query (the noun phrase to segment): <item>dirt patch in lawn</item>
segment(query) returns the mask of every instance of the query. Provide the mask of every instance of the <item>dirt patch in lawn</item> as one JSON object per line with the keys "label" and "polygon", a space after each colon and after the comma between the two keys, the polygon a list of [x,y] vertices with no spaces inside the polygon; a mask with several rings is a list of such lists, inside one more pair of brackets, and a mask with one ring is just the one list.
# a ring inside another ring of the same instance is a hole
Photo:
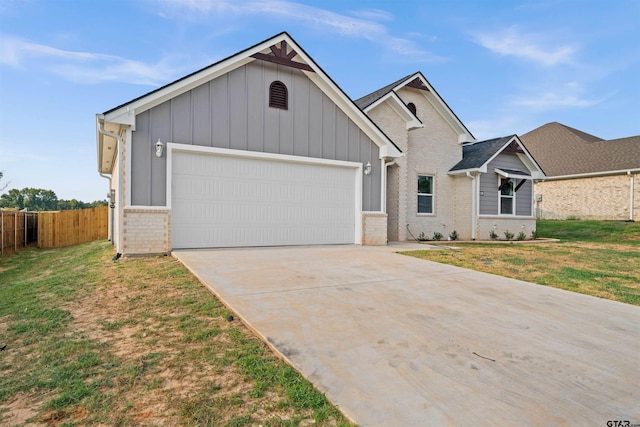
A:
{"label": "dirt patch in lawn", "polygon": [[25,251],[12,260],[19,267],[6,270],[3,279],[9,285],[0,289],[0,340],[9,344],[0,356],[0,424],[45,426],[72,425],[156,425],[171,426],[194,425],[256,425],[271,426],[312,424],[320,426],[350,425],[332,405],[294,370],[283,362],[238,319],[227,320],[231,313],[175,259],[168,257],[124,259],[112,263],[111,245],[97,242],[48,252]]}

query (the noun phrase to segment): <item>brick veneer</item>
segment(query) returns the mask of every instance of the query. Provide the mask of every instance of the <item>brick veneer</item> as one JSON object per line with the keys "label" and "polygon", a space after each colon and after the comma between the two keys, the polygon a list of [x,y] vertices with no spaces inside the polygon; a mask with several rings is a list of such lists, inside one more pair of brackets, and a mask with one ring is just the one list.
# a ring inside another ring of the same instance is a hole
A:
{"label": "brick veneer", "polygon": [[[602,220],[628,220],[630,216],[629,206],[630,200],[630,177],[625,174],[618,175],[559,180],[552,180],[536,183],[535,188],[535,195],[542,195],[542,201],[535,205],[536,217],[546,219],[563,219],[570,218]],[[640,174],[634,174],[634,220],[640,220]]]}
{"label": "brick veneer", "polygon": [[378,212],[364,212],[362,215],[362,245],[371,246],[387,245],[387,214]]}
{"label": "brick veneer", "polygon": [[170,209],[162,208],[125,208],[123,215],[123,228],[124,232],[122,253],[126,256],[147,255],[165,253],[169,253],[171,249]]}

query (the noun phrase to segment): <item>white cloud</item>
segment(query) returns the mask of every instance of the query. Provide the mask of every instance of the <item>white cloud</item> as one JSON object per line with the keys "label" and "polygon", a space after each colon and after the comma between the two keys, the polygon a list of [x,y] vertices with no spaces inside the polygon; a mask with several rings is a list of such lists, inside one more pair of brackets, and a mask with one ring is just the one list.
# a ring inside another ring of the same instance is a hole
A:
{"label": "white cloud", "polygon": [[366,9],[351,12],[353,16],[349,16],[337,13],[324,9],[286,0],[273,0],[251,1],[239,3],[225,0],[159,0],[161,9],[168,9],[171,13],[162,12],[163,16],[173,15],[176,11],[184,13],[194,13],[200,17],[204,13],[220,13],[240,15],[267,15],[273,17],[280,17],[317,28],[323,31],[332,31],[345,36],[368,40],[384,47],[387,52],[402,56],[404,60],[419,62],[432,61],[439,61],[443,59],[422,48],[419,44],[412,40],[391,35],[388,27],[376,21],[389,21],[395,19],[391,13],[376,9]]}
{"label": "white cloud", "polygon": [[395,17],[391,13],[383,10],[377,9],[363,9],[365,10],[354,11],[351,13],[355,16],[362,19],[384,21],[393,21]]}
{"label": "white cloud", "polygon": [[497,113],[498,117],[493,117],[490,119],[481,119],[468,121],[466,124],[468,128],[478,141],[494,138],[506,136],[513,134],[515,129],[520,128],[520,118],[511,114],[501,115],[503,113]]}
{"label": "white cloud", "polygon": [[569,82],[567,84],[551,88],[547,88],[536,90],[532,95],[516,98],[513,102],[514,105],[528,107],[538,110],[548,110],[577,107],[583,108],[592,106],[602,102],[602,99],[586,99],[584,96],[584,89],[581,83],[573,82]]}
{"label": "white cloud", "polygon": [[549,40],[545,41],[541,35],[530,33],[527,34],[519,32],[516,27],[511,27],[499,32],[481,33],[475,34],[475,41],[482,46],[500,55],[507,56],[516,56],[547,67],[555,66],[561,64],[571,64],[574,60],[574,56],[577,51],[577,47],[566,44],[557,46],[557,40]]}
{"label": "white cloud", "polygon": [[164,59],[153,64],[148,64],[143,62],[112,55],[64,50],[42,44],[32,42],[14,37],[0,36],[0,63],[17,68],[30,66],[43,68],[59,75],[67,80],[79,83],[99,83],[109,81],[114,81],[145,85],[156,86],[169,80],[175,76],[178,70],[171,66],[168,59]]}

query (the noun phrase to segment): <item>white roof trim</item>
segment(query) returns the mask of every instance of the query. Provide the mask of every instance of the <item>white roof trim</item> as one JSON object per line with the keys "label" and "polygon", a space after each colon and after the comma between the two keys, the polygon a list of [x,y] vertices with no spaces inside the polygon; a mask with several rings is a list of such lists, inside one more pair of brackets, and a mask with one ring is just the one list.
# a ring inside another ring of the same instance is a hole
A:
{"label": "white roof trim", "polygon": [[631,169],[616,170],[610,171],[606,171],[586,173],[565,175],[551,176],[545,177],[545,180],[549,181],[571,179],[575,179],[595,177],[599,177],[615,175],[619,175],[636,174],[640,173],[640,168],[633,168]]}
{"label": "white roof trim", "polygon": [[511,173],[515,171],[510,172],[497,168],[495,168],[495,172],[500,175],[506,178],[526,179],[530,180],[533,179],[531,175],[529,175],[522,173]]}
{"label": "white roof trim", "polygon": [[411,130],[424,127],[424,125],[411,111],[398,95],[396,92],[392,90],[387,94],[365,108],[364,112],[368,114],[373,109],[385,102],[406,122],[406,130]]}
{"label": "white roof trim", "polygon": [[419,78],[422,82],[429,90],[427,91],[422,90],[420,91],[447,123],[458,135],[458,143],[476,142],[475,138],[469,131],[446,103],[439,95],[435,89],[431,85],[421,72],[417,72],[417,73],[409,77],[392,89],[392,91],[396,91],[404,87],[416,78]]}
{"label": "white roof trim", "polygon": [[309,66],[315,72],[302,71],[370,138],[380,149],[380,157],[401,157],[402,153],[384,133],[364,114],[304,51],[288,34],[282,33],[252,47],[187,77],[170,84],[163,88],[124,105],[104,115],[104,121],[125,124],[134,127],[136,115],[218,77],[255,60],[251,55],[264,51],[270,51],[270,46],[284,41],[297,53],[296,60]]}
{"label": "white roof trim", "polygon": [[502,148],[495,153],[492,157],[487,160],[483,166],[485,170],[482,172],[486,172],[486,166],[505,150],[514,140],[519,146],[523,150],[524,154],[517,154],[518,157],[522,162],[528,169],[531,174],[532,179],[544,179],[545,176],[542,170],[532,157],[528,152],[522,143],[517,135],[514,135],[508,142],[504,144]]}

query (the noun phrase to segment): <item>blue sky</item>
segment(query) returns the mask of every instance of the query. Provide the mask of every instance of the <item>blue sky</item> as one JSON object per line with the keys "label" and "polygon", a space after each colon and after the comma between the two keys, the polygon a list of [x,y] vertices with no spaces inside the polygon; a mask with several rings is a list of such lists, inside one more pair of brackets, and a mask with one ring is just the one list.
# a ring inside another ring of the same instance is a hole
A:
{"label": "blue sky", "polygon": [[0,168],[10,188],[34,187],[54,190],[60,199],[104,200],[108,183],[97,172],[94,116],[286,30],[353,100],[418,70],[421,71],[478,140],[526,132],[554,120],[606,139],[640,135],[640,0],[492,1],[470,0],[323,1],[163,0],[0,0]]}

